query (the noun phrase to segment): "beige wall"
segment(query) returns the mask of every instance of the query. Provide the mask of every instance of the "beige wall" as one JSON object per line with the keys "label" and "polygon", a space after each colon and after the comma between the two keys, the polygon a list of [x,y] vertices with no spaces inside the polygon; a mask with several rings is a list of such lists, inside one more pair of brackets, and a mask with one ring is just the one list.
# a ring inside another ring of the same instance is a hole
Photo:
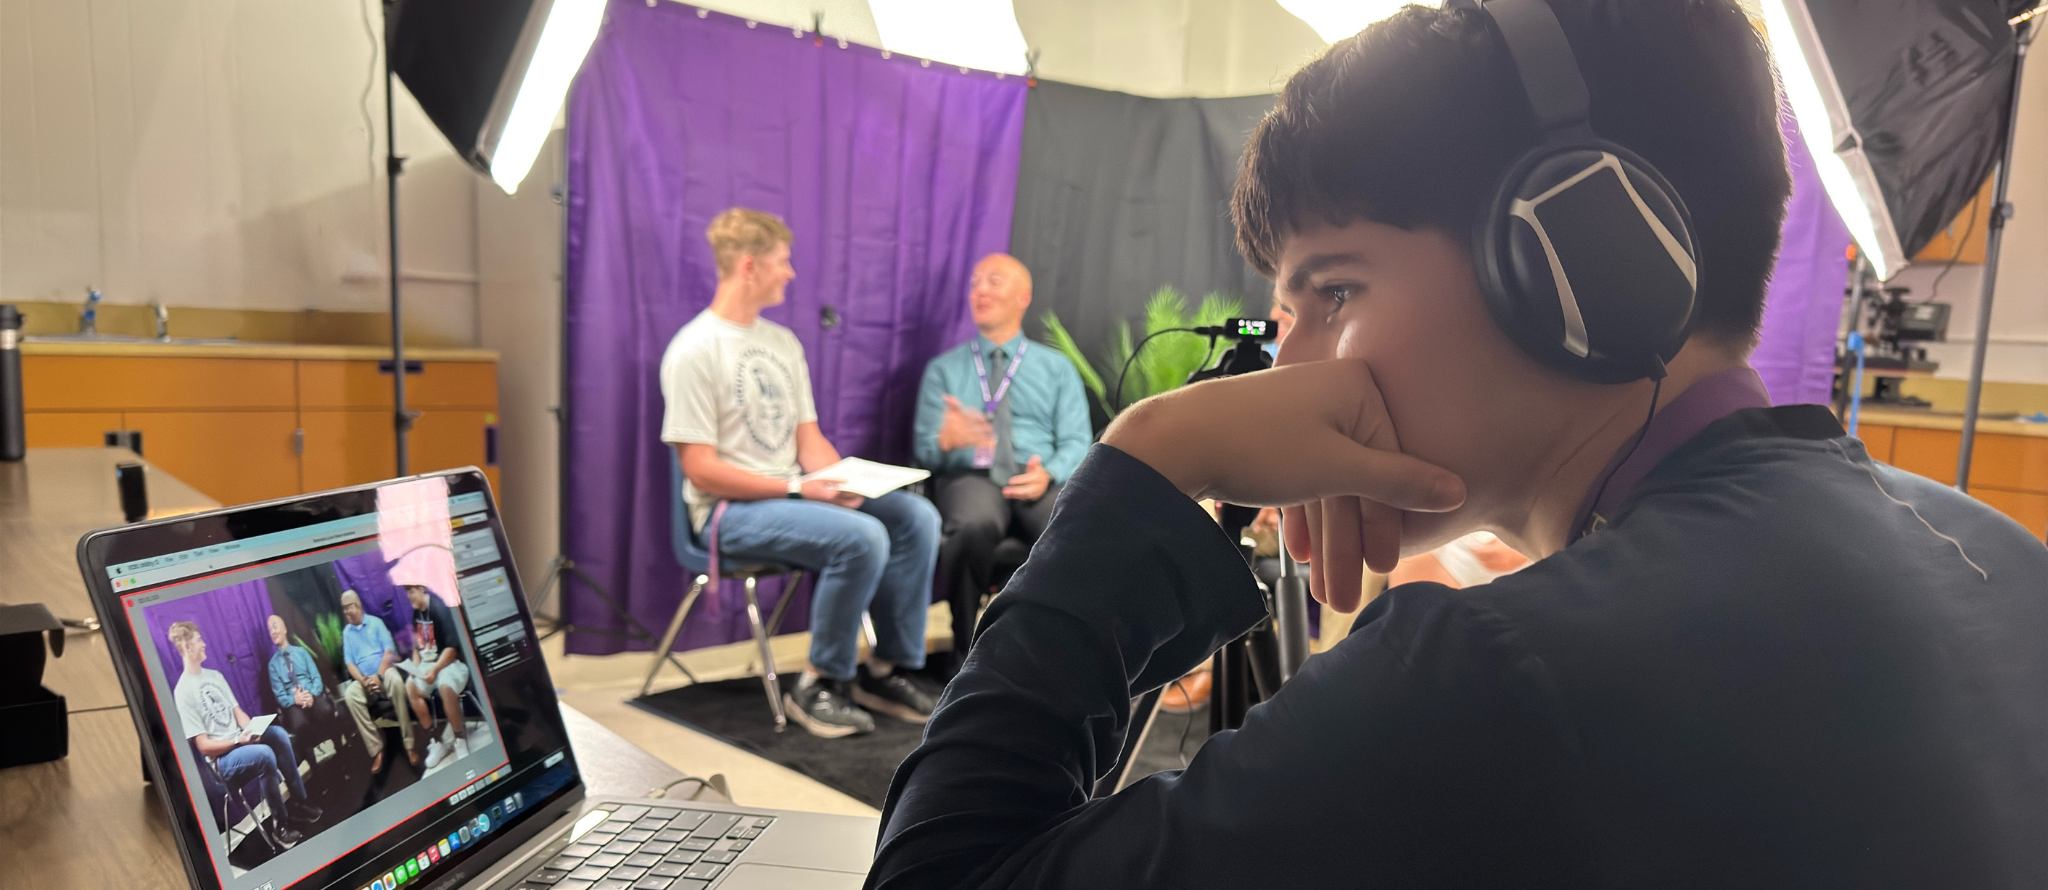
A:
{"label": "beige wall", "polygon": [[480,344],[505,356],[499,367],[501,505],[515,561],[530,593],[537,595],[550,559],[558,550],[557,424],[553,408],[559,404],[561,309],[565,211],[556,199],[562,179],[564,130],[553,132],[516,195],[508,196],[489,183],[476,190],[475,212],[480,276]]}
{"label": "beige wall", "polygon": [[[1325,47],[1312,29],[1271,0],[1013,0],[1014,11],[1027,45],[1039,51],[1037,75],[1058,81],[1149,96],[1239,96],[1273,92],[1290,72]],[[699,5],[773,25],[810,28],[812,9],[825,11],[824,33],[876,47],[881,41],[865,0],[715,0]]]}
{"label": "beige wall", "polygon": [[[372,32],[381,27],[376,0],[329,0],[315,3],[220,0],[0,0],[0,300],[74,302],[96,285],[111,303],[250,309],[378,310],[385,305],[382,82]],[[401,223],[405,268],[419,278],[407,287],[409,322],[455,342],[476,340],[476,179],[410,100],[400,93],[399,147],[414,158],[402,182]]]}
{"label": "beige wall", "polygon": [[1015,0],[1016,16],[1029,45],[1040,50],[1037,73],[1046,79],[1149,96],[1239,96],[1274,92],[1296,68],[1326,47],[1311,28],[1271,0],[1124,0],[1112,3],[1089,0]]}

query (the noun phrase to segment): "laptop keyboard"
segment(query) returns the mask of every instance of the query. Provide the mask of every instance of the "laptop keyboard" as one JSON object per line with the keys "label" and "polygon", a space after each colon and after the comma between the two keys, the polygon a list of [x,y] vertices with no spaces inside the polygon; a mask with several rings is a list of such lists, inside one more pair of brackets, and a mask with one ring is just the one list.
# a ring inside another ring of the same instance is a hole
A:
{"label": "laptop keyboard", "polygon": [[604,820],[517,885],[517,890],[705,890],[773,821],[773,817],[697,811],[671,806],[619,806]]}

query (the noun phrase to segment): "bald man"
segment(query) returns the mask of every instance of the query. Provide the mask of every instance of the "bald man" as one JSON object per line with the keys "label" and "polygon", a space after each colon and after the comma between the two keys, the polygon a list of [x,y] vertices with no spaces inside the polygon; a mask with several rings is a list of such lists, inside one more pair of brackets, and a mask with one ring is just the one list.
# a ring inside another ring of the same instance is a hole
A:
{"label": "bald man", "polygon": [[394,640],[381,618],[366,613],[360,596],[353,590],[343,592],[340,600],[343,615],[347,622],[343,629],[344,667],[350,678],[342,687],[343,698],[363,738],[366,750],[372,757],[371,773],[380,772],[384,764],[384,739],[368,710],[370,701],[381,698],[392,704],[408,760],[416,766],[421,762],[421,755],[414,745],[413,725],[408,709],[410,704],[404,678],[396,666],[401,657]]}
{"label": "bald man", "polygon": [[332,702],[323,696],[325,683],[310,652],[305,647],[292,643],[284,618],[272,613],[266,621],[274,652],[268,661],[268,675],[280,720],[291,735],[311,737],[336,717]]}
{"label": "bald man", "polygon": [[1031,342],[1022,335],[1022,323],[1031,299],[1031,276],[1021,262],[1005,254],[991,254],[975,265],[968,298],[979,336],[931,360],[922,380],[914,440],[917,461],[934,472],[933,499],[943,520],[939,571],[952,605],[956,663],[969,647],[981,595],[989,589],[995,546],[1007,535],[1034,542],[1046,526],[1059,488],[1079,464],[1093,437],[1080,375],[1064,355],[1052,347]]}

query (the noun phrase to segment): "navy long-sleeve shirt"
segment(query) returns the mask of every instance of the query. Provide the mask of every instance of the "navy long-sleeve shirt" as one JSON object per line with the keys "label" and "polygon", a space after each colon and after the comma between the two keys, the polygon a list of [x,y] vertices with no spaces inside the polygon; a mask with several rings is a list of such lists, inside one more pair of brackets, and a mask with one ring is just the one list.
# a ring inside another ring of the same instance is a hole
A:
{"label": "navy long-sleeve shirt", "polygon": [[871,888],[1423,886],[1440,887],[2048,887],[2048,549],[2018,525],[1950,488],[1873,463],[1822,408],[1744,410],[1713,423],[1656,466],[1601,529],[1517,574],[1463,592],[1423,583],[1393,589],[1369,606],[1350,635],[1247,716],[1244,728],[1212,738],[1184,771],[1151,776],[1104,800],[1087,792],[1118,752],[1134,691],[1164,685],[1266,615],[1248,571],[1218,526],[1150,468],[1109,446],[1097,446],[1064,492],[1047,535],[984,619],[984,630],[890,791]]}

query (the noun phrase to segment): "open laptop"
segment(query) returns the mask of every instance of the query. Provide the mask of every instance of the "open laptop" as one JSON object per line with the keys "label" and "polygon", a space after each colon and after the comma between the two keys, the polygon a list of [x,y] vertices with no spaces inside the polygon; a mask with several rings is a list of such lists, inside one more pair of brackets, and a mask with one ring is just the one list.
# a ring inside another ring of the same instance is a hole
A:
{"label": "open laptop", "polygon": [[872,858],[876,820],[661,799],[587,797],[524,594],[485,478],[473,468],[98,531],[82,539],[77,553],[142,741],[145,768],[162,793],[192,886],[209,890],[727,890],[858,887]]}

